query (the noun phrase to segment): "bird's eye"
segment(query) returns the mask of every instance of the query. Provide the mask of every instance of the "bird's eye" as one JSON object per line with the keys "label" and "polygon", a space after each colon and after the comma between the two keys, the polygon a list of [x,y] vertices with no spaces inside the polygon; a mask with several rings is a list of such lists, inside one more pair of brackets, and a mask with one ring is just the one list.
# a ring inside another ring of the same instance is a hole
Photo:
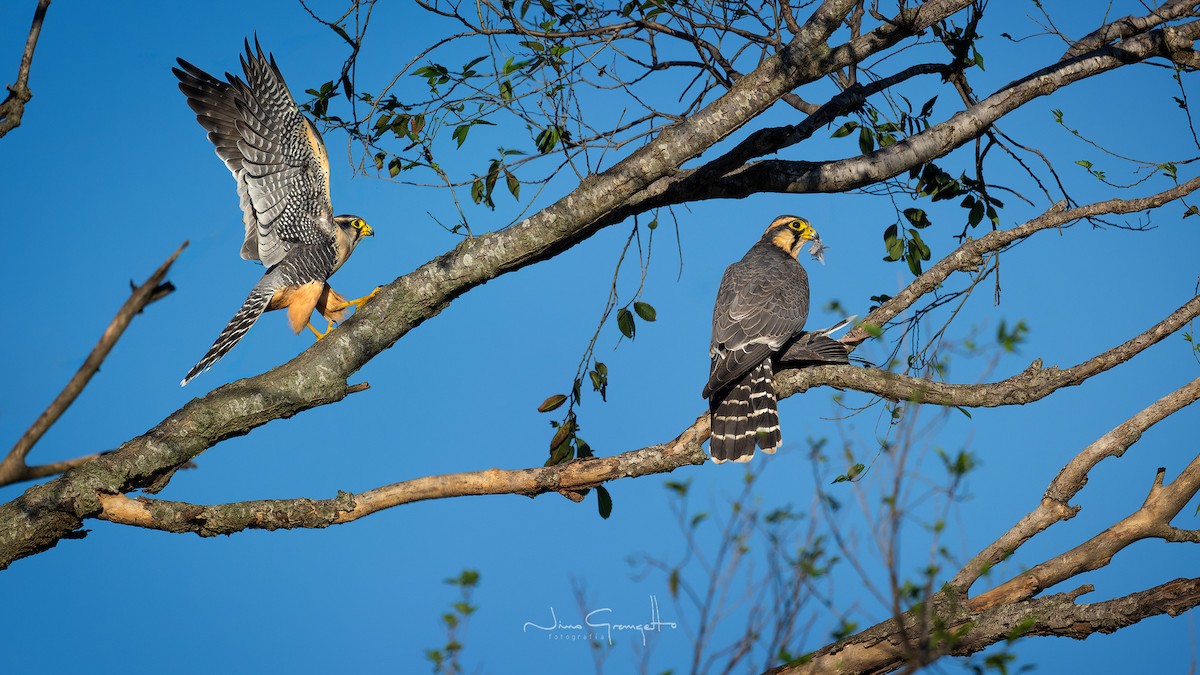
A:
{"label": "bird's eye", "polygon": [[364,222],[360,219],[354,219],[352,222],[352,226],[356,229],[362,229]]}
{"label": "bird's eye", "polygon": [[802,231],[807,224],[804,220],[793,220],[789,225],[790,229],[797,231]]}

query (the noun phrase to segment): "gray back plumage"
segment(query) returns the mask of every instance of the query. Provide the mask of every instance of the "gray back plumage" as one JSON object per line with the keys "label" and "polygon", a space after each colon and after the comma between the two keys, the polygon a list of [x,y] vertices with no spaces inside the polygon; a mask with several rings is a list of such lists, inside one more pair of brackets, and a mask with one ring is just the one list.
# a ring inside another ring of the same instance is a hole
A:
{"label": "gray back plumage", "polygon": [[723,276],[714,308],[710,377],[702,393],[710,402],[711,455],[715,462],[747,461],[753,457],[756,446],[769,453],[781,446],[781,435],[773,379],[772,357],[802,331],[809,310],[809,286],[806,272],[796,259],[772,242],[771,229],[741,260],[728,268]]}
{"label": "gray back plumage", "polygon": [[803,329],[809,310],[809,287],[807,274],[798,261],[764,239],[755,244],[740,261],[730,266],[723,276],[714,308],[710,356],[713,360],[710,376],[702,394],[706,398],[731,386],[769,357]]}

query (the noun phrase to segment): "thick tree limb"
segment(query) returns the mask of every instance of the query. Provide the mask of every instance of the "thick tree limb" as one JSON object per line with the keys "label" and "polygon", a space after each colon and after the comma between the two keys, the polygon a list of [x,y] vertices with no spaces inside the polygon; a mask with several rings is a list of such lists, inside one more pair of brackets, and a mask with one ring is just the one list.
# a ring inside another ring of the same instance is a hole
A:
{"label": "thick tree limb", "polygon": [[1170,0],[1144,16],[1127,16],[1105,25],[1074,43],[1063,55],[1062,60],[1070,59],[1116,40],[1139,34],[1168,22],[1186,17],[1197,17],[1197,3],[1193,0]]}
{"label": "thick tree limb", "polygon": [[1195,297],[1154,326],[1124,343],[1075,366],[1064,369],[1053,367],[1043,368],[1040,358],[1018,375],[994,383],[980,384],[950,384],[884,371],[840,365],[832,365],[784,371],[776,375],[776,387],[779,396],[788,396],[821,385],[870,393],[892,401],[907,401],[947,406],[972,407],[990,407],[1025,404],[1041,399],[1062,388],[1076,385],[1125,361],[1177,331],[1200,314],[1200,295]]}
{"label": "thick tree limb", "polygon": [[969,0],[930,2],[923,6],[918,19],[884,26],[856,42],[856,52],[845,48],[825,51],[824,43],[855,4],[852,0],[827,0],[781,53],[766,60],[734,84],[730,91],[688,119],[663,131],[657,138],[610,169],[586,180],[568,195],[523,222],[506,230],[463,241],[453,250],[387,285],[345,324],[292,361],[259,376],[230,384],[192,401],[145,434],[45,485],[36,486],[11,503],[0,506],[0,567],[51,547],[102,510],[98,494],[161,489],[175,470],[220,440],[247,433],[260,425],[345,398],[349,375],[464,293],[503,273],[511,272],[573,246],[612,222],[620,205],[631,196],[744,125],[789,90],[819,78],[873,50],[886,48],[969,4]]}
{"label": "thick tree limb", "polygon": [[47,549],[104,508],[98,495],[123,493],[142,488],[157,490],[166,484],[174,470],[220,440],[245,433],[273,419],[285,418],[312,407],[338,401],[350,392],[346,377],[462,294],[492,278],[557,254],[628,215],[624,209],[629,199],[655,181],[678,172],[680,165],[735,131],[789,91],[890,46],[971,3],[965,0],[926,3],[880,28],[838,48],[828,49],[823,44],[855,2],[825,2],[786,48],[734,83],[729,92],[690,118],[664,131],[653,141],[601,175],[589,178],[564,198],[513,228],[464,241],[451,252],[388,285],[346,324],[294,360],[263,375],[227,385],[187,404],[145,435],[125,443],[116,452],[97,459],[48,484],[29,489],[20,499],[0,507],[0,569],[16,559]]}
{"label": "thick tree limb", "polygon": [[[362,318],[354,318],[294,360],[260,376],[229,384],[185,406],[144,436],[129,441],[118,450],[47,485],[33,488],[15,502],[0,508],[0,566],[6,565],[5,551],[26,555],[54,544],[62,536],[102,510],[98,495],[124,493],[140,488],[161,489],[174,470],[222,439],[243,434],[273,419],[288,417],[308,408],[340,400],[353,390],[344,379],[413,327],[434,314],[465,289],[463,277],[480,273],[480,268],[496,270],[542,241],[505,241],[507,232],[464,241],[455,251],[396,281],[378,294],[393,304],[377,305],[378,297],[361,309]],[[1098,213],[1140,210],[1160,205],[1200,186],[1200,178],[1155,195],[1136,200],[1113,200],[1066,211],[1052,211],[1011,230],[996,232],[974,242],[968,242],[913,282],[910,287],[866,318],[871,321],[886,322],[956,270],[972,268],[985,252],[997,250],[1035,232]],[[846,366],[825,366],[780,374],[776,384],[782,396],[825,383],[908,399],[918,391],[929,397],[939,387],[968,387],[981,385],[946,385],[890,374],[863,375],[869,371]],[[1093,364],[1085,363],[1087,377],[1113,366],[1113,357],[1130,356],[1179,320],[1177,315]],[[1046,371],[1042,395],[1078,380],[1080,371]],[[471,243],[492,238],[497,245],[490,249],[475,248]],[[987,394],[974,389],[976,400],[986,402]]]}
{"label": "thick tree limb", "polygon": [[391,507],[425,500],[474,495],[519,494],[532,497],[549,492],[576,493],[590,489],[610,480],[669,472],[682,466],[703,464],[708,458],[701,445],[708,435],[708,417],[706,413],[677,438],[667,443],[620,454],[612,457],[578,460],[564,465],[515,470],[498,469],[418,478],[355,494],[343,492],[333,499],[264,500],[209,506],[108,494],[100,494],[102,509],[96,517],[113,522],[173,532],[193,532],[202,536],[226,535],[247,529],[311,528],[346,523]]}
{"label": "thick tree limb", "polygon": [[[1067,503],[1086,483],[1087,472],[1105,457],[1120,456],[1150,427],[1200,398],[1200,378],[1155,402],[1084,449],[1053,480],[1039,508],[969,562],[946,587],[920,606],[816,652],[803,664],[770,671],[781,673],[856,672],[886,672],[900,667],[925,665],[947,654],[968,655],[1012,636],[1018,628],[1023,635],[1084,637],[1096,632],[1109,633],[1151,616],[1166,614],[1175,616],[1200,604],[1200,579],[1180,579],[1118,599],[1087,605],[1075,604],[1075,598],[1094,589],[1088,585],[1068,593],[1033,599],[1036,593],[1088,571],[1106,566],[1121,549],[1140,539],[1155,537],[1170,541],[1198,541],[1194,533],[1174,529],[1169,523],[1200,489],[1200,457],[1195,457],[1173,482],[1163,485],[1164,468],[1158,470],[1144,506],[1088,541],[1033,568],[975,598],[965,599],[965,593],[985,565],[994,564],[1051,524],[1072,517],[1078,510]],[[962,638],[930,643],[928,627],[936,623],[946,627],[942,634],[950,637],[962,631]]]}
{"label": "thick tree limb", "polygon": [[95,458],[100,455],[91,455],[61,462],[34,467],[26,466],[26,459],[32,448],[74,401],[92,378],[131,322],[147,306],[175,289],[164,280],[172,264],[188,244],[184,242],[141,286],[136,288],[120,309],[80,368],[59,394],[18,440],[0,464],[0,486],[56,474]]}
{"label": "thick tree limb", "polygon": [[[1025,104],[1081,80],[1136,62],[1155,57],[1171,58],[1173,54],[1190,48],[1193,40],[1200,37],[1200,22],[1195,21],[1140,35],[1094,50],[1074,59],[1059,62],[1014,81],[990,96],[924,131],[867,154],[846,159],[817,162],[781,160],[767,160],[740,165],[719,177],[704,167],[676,172],[657,181],[638,194],[627,206],[632,212],[706,199],[739,198],[764,192],[793,193],[840,192],[869,185],[899,175],[913,167],[943,156],[964,144],[977,138],[996,121]],[[767,149],[762,139],[756,139],[753,149],[742,149],[742,154]],[[832,111],[846,108],[845,102],[830,100]],[[781,137],[780,148],[787,144]]]}
{"label": "thick tree limb", "polygon": [[[1075,591],[1022,601],[983,611],[972,612],[954,603],[950,595],[940,592],[932,604],[951,634],[958,630],[967,630],[962,639],[948,644],[921,644],[920,636],[929,619],[910,611],[904,614],[900,628],[895,620],[888,620],[809,655],[804,663],[770,670],[775,675],[797,675],[813,673],[884,673],[904,667],[928,664],[944,655],[967,656],[1017,635],[1071,637],[1079,640],[1096,633],[1112,633],[1149,617],[1165,615],[1177,616],[1200,604],[1200,579],[1181,578],[1138,592],[1103,602],[1088,604],[1075,603],[1079,596],[1092,590],[1092,586],[1084,586]],[[920,647],[917,663],[912,662],[912,645]]]}
{"label": "thick tree limb", "polygon": [[39,0],[25,46],[15,83],[7,87],[9,93],[0,106],[0,137],[4,136],[10,131],[20,125],[25,105],[33,97],[28,85],[33,56],[50,0]]}
{"label": "thick tree limb", "polygon": [[[707,457],[700,446],[709,438],[709,419],[706,413],[671,442],[625,452],[608,458],[583,460],[556,467],[484,471],[424,477],[377,488],[360,494],[342,493],[331,499],[262,500],[213,506],[126,497],[101,490],[99,497],[102,509],[95,517],[119,523],[175,532],[193,532],[206,536],[255,529],[319,527],[348,522],[394,506],[420,501],[473,495],[520,494],[531,496],[551,491],[572,492],[589,489],[607,481],[666,472],[691,464],[703,464]],[[1200,295],[1162,322],[1124,344],[1070,369],[1031,370],[998,383],[981,385],[948,385],[882,371],[848,366],[822,366],[781,372],[776,379],[777,396],[782,399],[821,384],[876,394],[892,400],[915,400],[942,405],[985,407],[1024,404],[1046,396],[1060,388],[1075,385],[1126,360],[1175,331],[1200,314]],[[1200,397],[1200,381],[1158,403],[1153,413],[1147,412],[1122,426],[1130,444],[1144,428],[1184,406],[1183,396]],[[1071,464],[1063,474],[1085,480]]]}

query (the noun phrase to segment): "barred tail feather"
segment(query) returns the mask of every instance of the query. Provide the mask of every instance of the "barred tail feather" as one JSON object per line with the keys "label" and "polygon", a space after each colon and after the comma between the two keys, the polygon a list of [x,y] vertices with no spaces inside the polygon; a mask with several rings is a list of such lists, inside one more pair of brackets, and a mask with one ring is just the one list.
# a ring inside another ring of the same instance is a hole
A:
{"label": "barred tail feather", "polygon": [[205,355],[187,374],[179,386],[184,386],[192,379],[212,366],[235,346],[266,309],[272,297],[272,293],[254,289],[221,333]]}
{"label": "barred tail feather", "polygon": [[728,461],[747,462],[753,457],[756,446],[769,453],[774,453],[781,444],[781,437],[771,363],[767,360],[758,366],[734,385],[724,396],[710,398],[711,422],[711,434],[710,453],[716,463]]}

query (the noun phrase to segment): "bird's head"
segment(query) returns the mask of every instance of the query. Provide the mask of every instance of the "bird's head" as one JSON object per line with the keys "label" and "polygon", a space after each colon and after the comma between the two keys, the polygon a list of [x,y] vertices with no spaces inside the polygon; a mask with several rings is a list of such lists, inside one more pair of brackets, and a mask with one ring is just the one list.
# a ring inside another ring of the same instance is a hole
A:
{"label": "bird's head", "polygon": [[357,216],[348,214],[334,217],[334,223],[346,234],[354,246],[364,237],[373,236],[373,229],[367,224],[365,220]]}
{"label": "bird's head", "polygon": [[783,215],[774,219],[763,235],[763,239],[778,247],[792,257],[796,259],[806,242],[812,242],[811,253],[815,259],[823,262],[823,251],[825,247],[821,244],[820,237],[809,221],[800,217],[789,215]]}

